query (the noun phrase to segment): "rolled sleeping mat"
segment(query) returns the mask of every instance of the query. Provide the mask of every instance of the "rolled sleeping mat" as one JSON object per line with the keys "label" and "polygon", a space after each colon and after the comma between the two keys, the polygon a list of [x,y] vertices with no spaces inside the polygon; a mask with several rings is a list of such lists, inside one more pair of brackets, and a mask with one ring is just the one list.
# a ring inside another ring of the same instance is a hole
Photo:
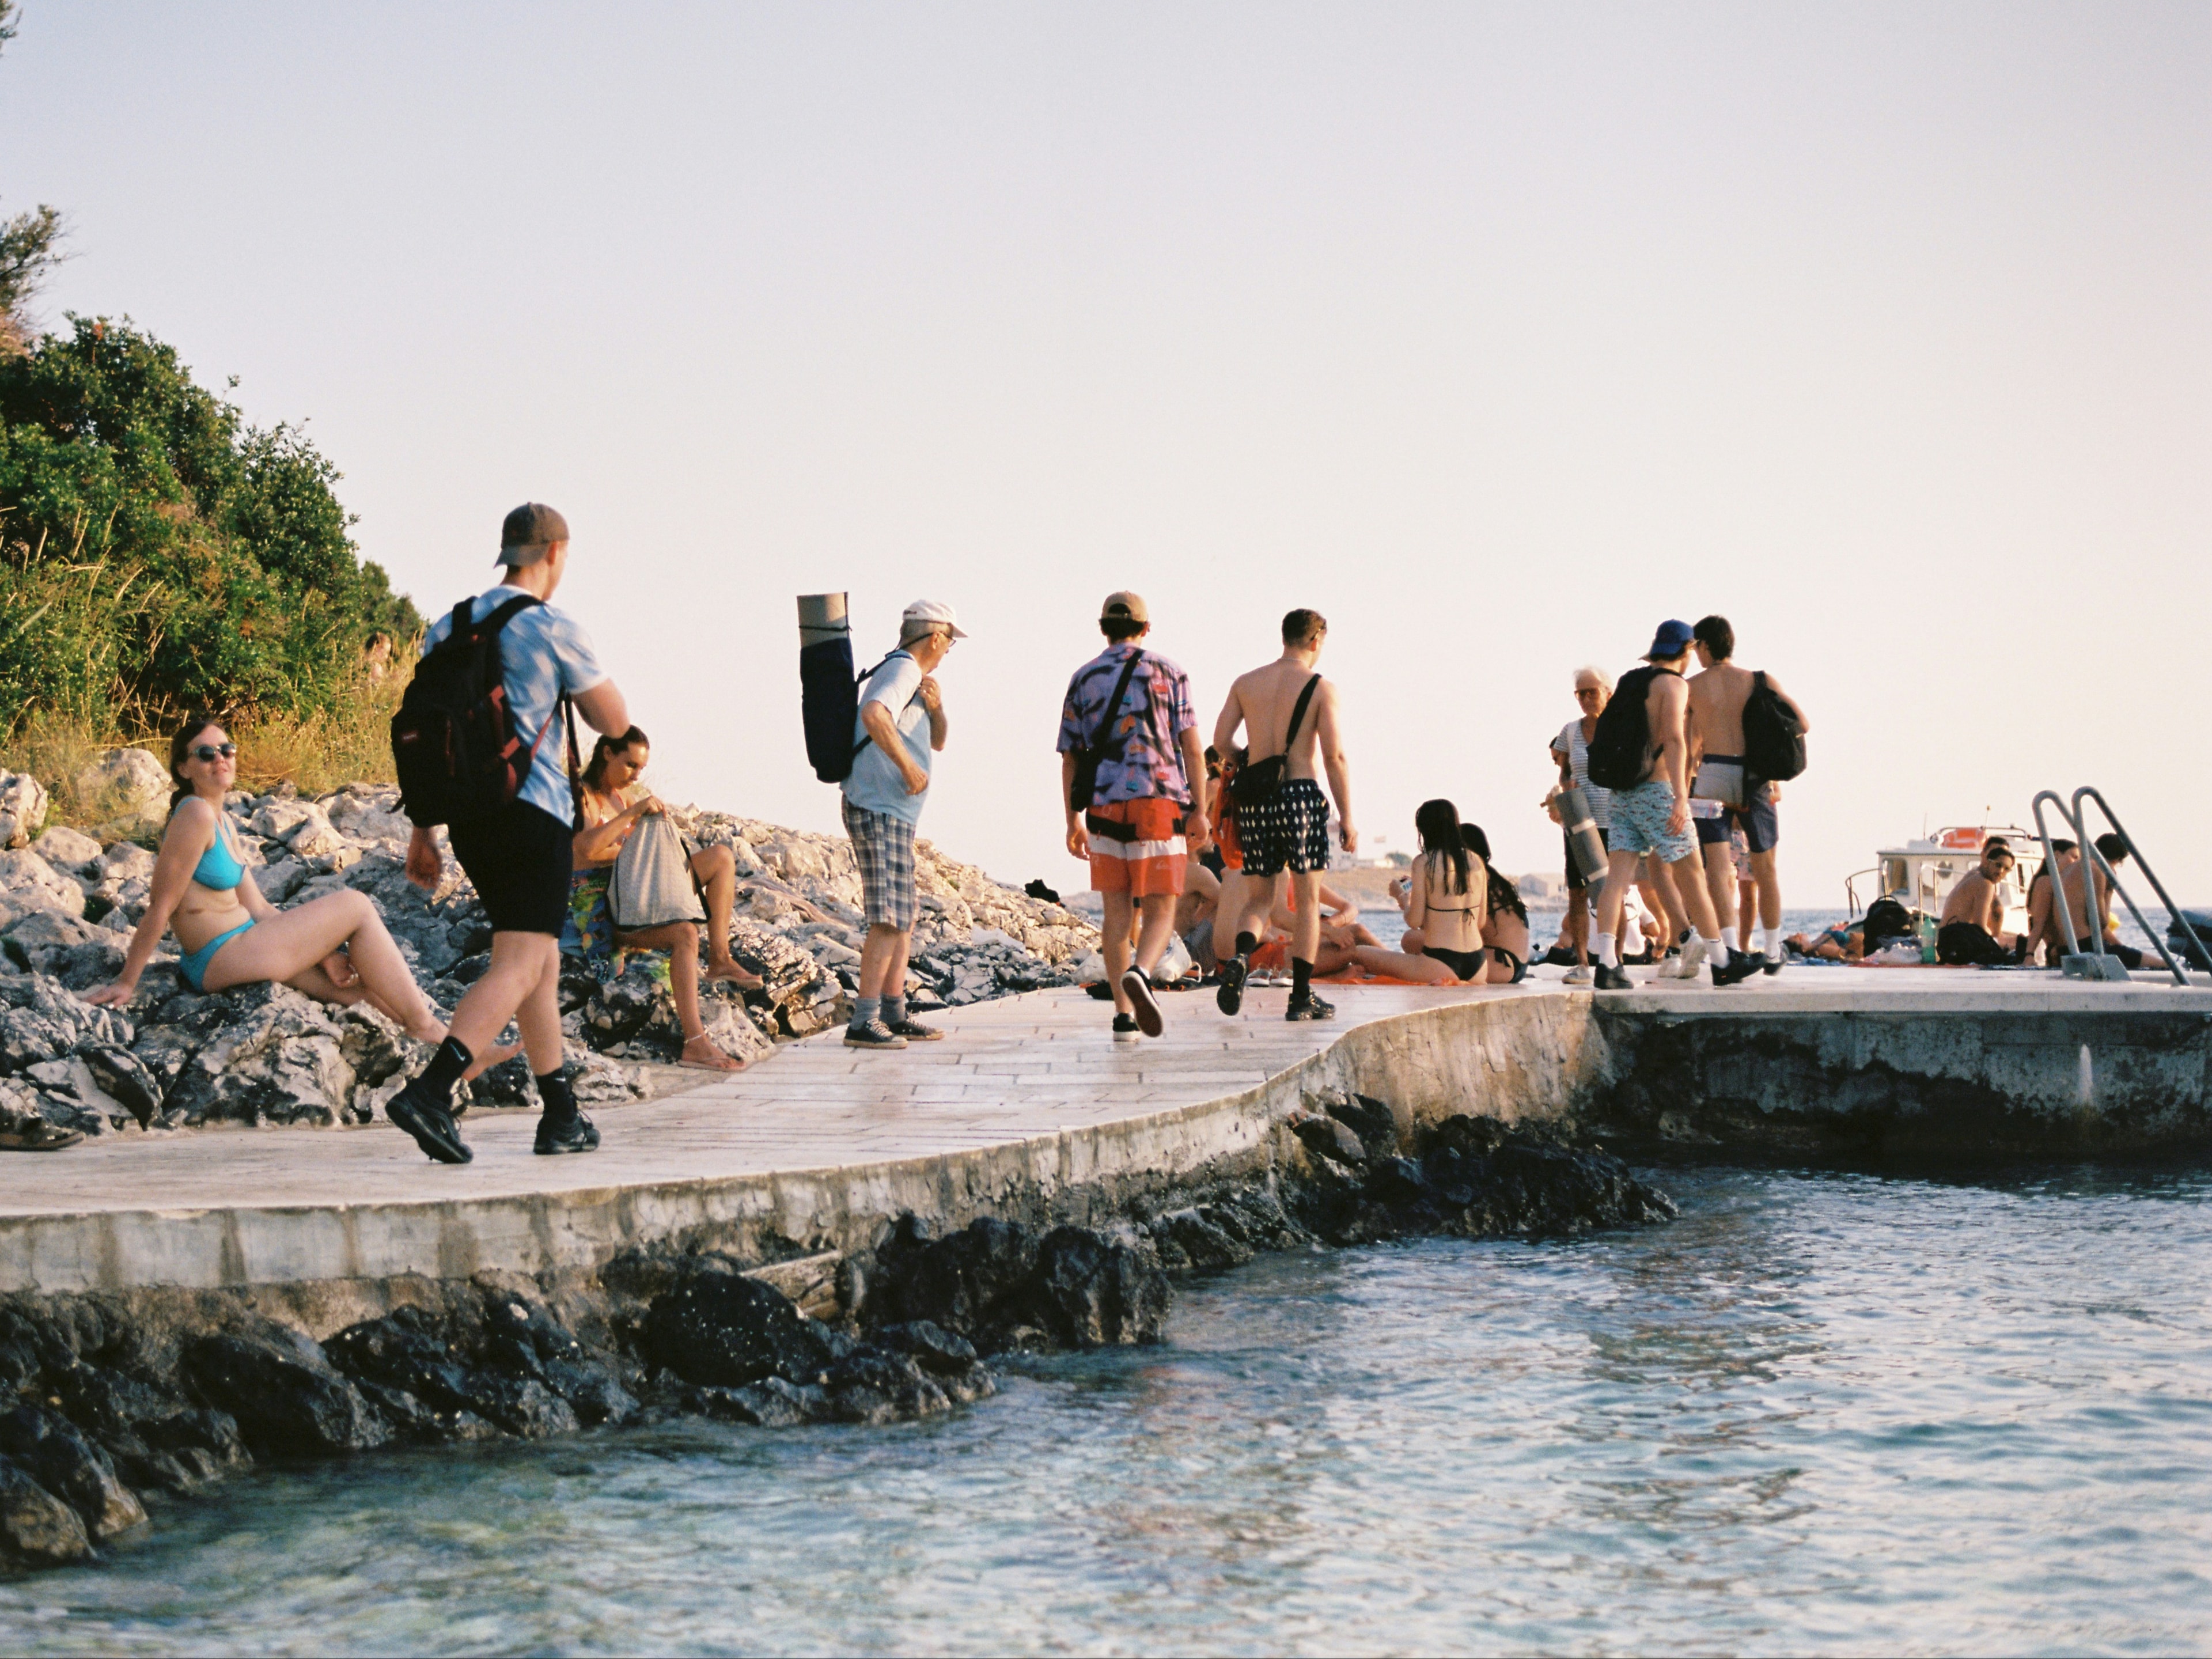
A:
{"label": "rolled sleeping mat", "polygon": [[809,761],[823,782],[842,782],[848,776],[855,751],[854,734],[858,711],[858,698],[845,592],[799,596],[803,724]]}
{"label": "rolled sleeping mat", "polygon": [[1609,868],[1609,853],[1595,822],[1586,791],[1579,787],[1565,789],[1556,798],[1561,819],[1576,864],[1586,884],[1594,889],[1604,882]]}
{"label": "rolled sleeping mat", "polygon": [[801,647],[827,642],[842,638],[849,640],[850,629],[848,611],[848,593],[840,592],[797,596]]}

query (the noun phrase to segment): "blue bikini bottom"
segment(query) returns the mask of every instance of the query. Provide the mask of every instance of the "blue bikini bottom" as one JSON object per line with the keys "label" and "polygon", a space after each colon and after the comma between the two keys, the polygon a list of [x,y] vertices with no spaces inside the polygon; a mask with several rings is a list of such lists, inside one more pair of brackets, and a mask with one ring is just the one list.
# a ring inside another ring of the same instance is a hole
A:
{"label": "blue bikini bottom", "polygon": [[189,986],[196,992],[205,993],[204,975],[217,952],[225,945],[253,927],[255,922],[250,920],[240,926],[219,935],[198,949],[184,956],[179,964],[180,973]]}

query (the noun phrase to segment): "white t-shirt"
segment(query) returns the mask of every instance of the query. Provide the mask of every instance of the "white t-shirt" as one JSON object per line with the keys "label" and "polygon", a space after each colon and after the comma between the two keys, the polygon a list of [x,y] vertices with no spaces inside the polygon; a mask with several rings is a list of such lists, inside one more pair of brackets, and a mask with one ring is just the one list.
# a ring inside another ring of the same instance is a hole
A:
{"label": "white t-shirt", "polygon": [[1583,789],[1590,805],[1593,822],[1601,829],[1609,829],[1611,790],[1589,783],[1588,774],[1588,752],[1579,718],[1569,722],[1551,746],[1553,752],[1566,757],[1575,787]]}

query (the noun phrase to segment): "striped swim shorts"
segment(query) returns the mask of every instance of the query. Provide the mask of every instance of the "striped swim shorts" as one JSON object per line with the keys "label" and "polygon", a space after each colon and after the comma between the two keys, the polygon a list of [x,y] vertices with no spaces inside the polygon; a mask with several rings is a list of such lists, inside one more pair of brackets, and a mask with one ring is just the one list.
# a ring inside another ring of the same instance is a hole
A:
{"label": "striped swim shorts", "polygon": [[1134,898],[1183,893],[1188,854],[1184,836],[1186,805],[1163,798],[1146,798],[1091,807],[1086,814],[1092,890],[1101,893],[1127,893]]}
{"label": "striped swim shorts", "polygon": [[903,932],[913,929],[917,915],[915,855],[915,827],[903,819],[858,808],[847,800],[842,802],[843,822],[851,840],[855,864],[862,883],[864,915],[869,926],[884,926]]}

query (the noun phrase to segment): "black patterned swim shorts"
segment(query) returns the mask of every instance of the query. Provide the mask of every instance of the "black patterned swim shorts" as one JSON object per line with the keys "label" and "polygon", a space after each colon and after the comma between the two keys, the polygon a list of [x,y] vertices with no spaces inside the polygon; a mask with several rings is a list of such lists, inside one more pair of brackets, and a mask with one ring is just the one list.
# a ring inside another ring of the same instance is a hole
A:
{"label": "black patterned swim shorts", "polygon": [[1258,805],[1239,805],[1237,819],[1247,875],[1268,878],[1286,868],[1297,873],[1324,871],[1329,863],[1328,805],[1318,783],[1310,778],[1286,780],[1272,799]]}

